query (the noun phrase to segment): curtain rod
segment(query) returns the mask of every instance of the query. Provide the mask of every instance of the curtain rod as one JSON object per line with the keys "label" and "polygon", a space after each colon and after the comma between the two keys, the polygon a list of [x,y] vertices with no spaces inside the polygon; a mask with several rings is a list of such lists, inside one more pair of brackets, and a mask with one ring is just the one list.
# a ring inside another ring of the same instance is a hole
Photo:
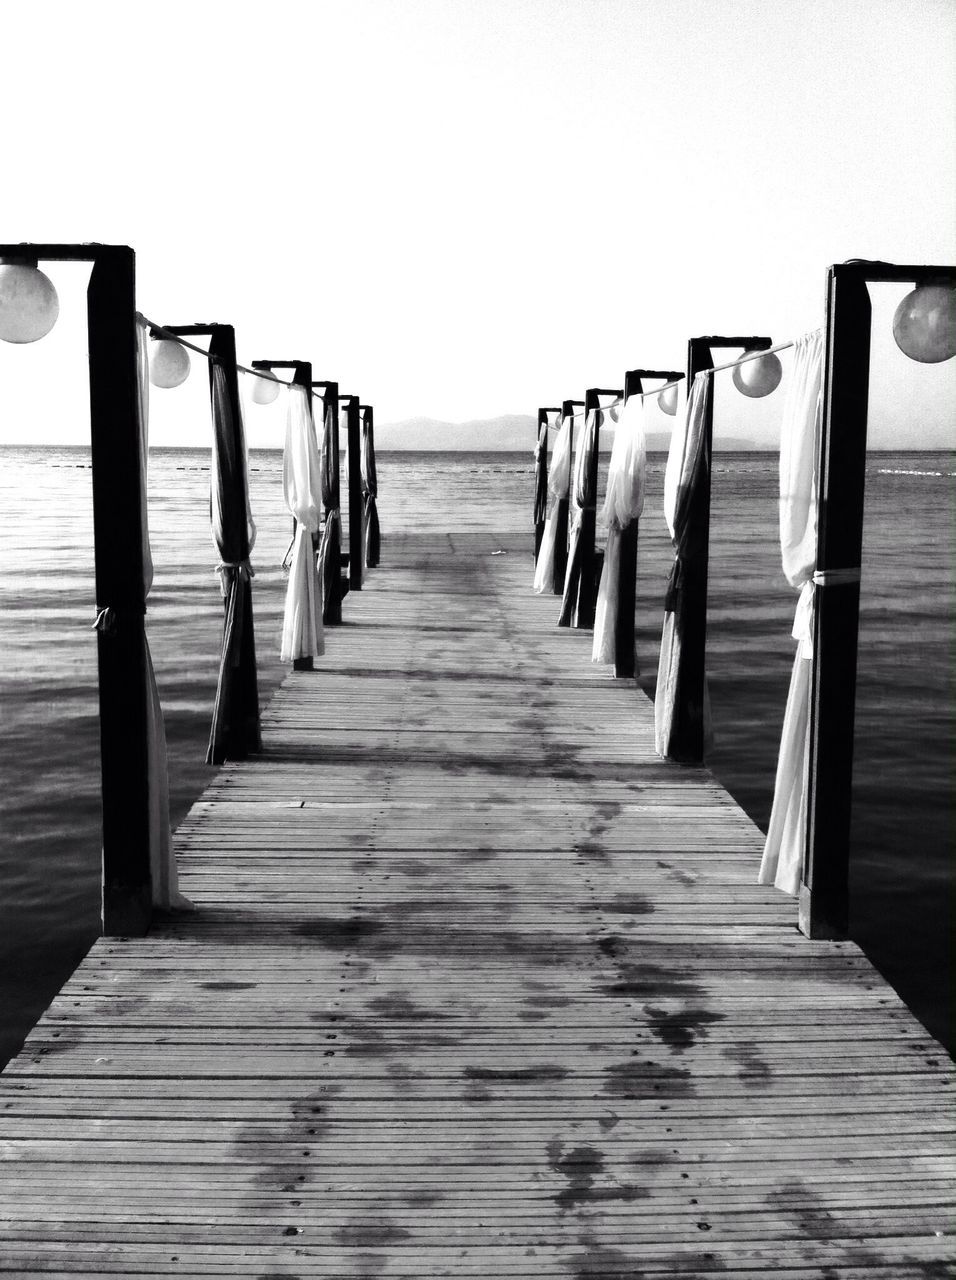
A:
{"label": "curtain rod", "polygon": [[[774,345],[764,350],[747,352],[737,359],[708,369],[700,370],[696,376],[711,374],[733,368],[753,360],[794,347],[799,338]],[[808,332],[801,337],[809,337],[822,332],[822,327]]]}
{"label": "curtain rod", "polygon": [[[671,388],[679,386],[683,379],[680,379],[664,383],[659,387],[646,392],[639,393],[642,400],[654,397]],[[618,397],[607,405],[600,406],[601,412],[606,412],[610,409],[626,403],[623,397]],[[581,419],[586,417],[586,411],[581,411],[575,414],[571,415],[573,420]]]}

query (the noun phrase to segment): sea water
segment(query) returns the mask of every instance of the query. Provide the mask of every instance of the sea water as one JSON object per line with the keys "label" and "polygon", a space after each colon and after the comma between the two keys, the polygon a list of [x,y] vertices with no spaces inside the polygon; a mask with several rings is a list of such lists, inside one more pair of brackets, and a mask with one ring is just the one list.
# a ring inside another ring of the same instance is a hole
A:
{"label": "sea water", "polygon": [[[0,688],[4,731],[0,738],[0,1062],[8,1058],[98,934],[100,815],[90,460],[87,448],[0,449]],[[933,1032],[954,1044],[948,1013],[952,957],[953,735],[953,557],[956,454],[873,454],[868,469],[853,827],[853,932]],[[776,458],[770,454],[715,455],[707,660],[716,731],[710,767],[759,824],[766,824],[793,649],[790,633],[795,596],[781,574],[777,539]],[[222,609],[208,520],[209,454],[194,450],[151,451],[149,509],[155,576],[146,622],[167,724],[173,822],[179,821],[213,773],[203,761],[217,674]],[[379,471],[386,574],[389,527],[427,526],[434,487],[482,497],[490,524],[503,530],[502,547],[522,555],[521,527],[527,522],[528,585],[531,590],[532,469],[529,455],[381,454]],[[280,454],[253,451],[250,489],[258,528],[253,585],[261,695],[265,701],[286,672],[277,656],[285,581],[281,566],[292,528],[282,497]],[[637,640],[643,688],[653,691],[665,583],[672,554],[660,511],[664,457],[652,454],[639,545]]]}

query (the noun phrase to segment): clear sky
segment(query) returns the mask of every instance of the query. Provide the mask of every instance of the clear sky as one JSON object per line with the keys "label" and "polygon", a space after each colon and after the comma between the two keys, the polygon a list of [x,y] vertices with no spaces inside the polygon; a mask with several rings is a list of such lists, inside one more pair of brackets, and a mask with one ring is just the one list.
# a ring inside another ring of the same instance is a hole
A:
{"label": "clear sky", "polygon": [[[365,0],[171,5],[35,0],[4,11],[2,240],[126,242],[138,251],[139,307],[157,321],[226,320],[236,325],[240,356],[312,358],[317,371],[374,403],[380,422],[422,414],[451,421],[528,411],[597,385],[615,385],[634,363],[680,367],[692,333],[763,332],[782,340],[821,324],[826,267],[851,256],[910,262],[956,262],[956,29],[953,0]],[[55,268],[64,314],[54,334],[33,349],[0,345],[0,441],[39,437],[86,441],[82,273]],[[944,443],[953,437],[956,363],[920,368],[900,357],[881,331],[876,343],[873,431],[904,443]],[[156,394],[154,424],[165,441],[184,431],[183,409]]]}

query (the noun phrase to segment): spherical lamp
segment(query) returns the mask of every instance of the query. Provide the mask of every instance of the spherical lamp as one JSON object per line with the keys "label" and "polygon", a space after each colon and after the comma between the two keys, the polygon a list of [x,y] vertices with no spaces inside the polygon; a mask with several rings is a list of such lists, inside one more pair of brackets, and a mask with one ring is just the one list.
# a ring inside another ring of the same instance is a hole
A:
{"label": "spherical lamp", "polygon": [[782,367],[777,355],[770,353],[735,366],[732,375],[734,386],[744,395],[751,398],[761,398],[773,392],[780,383],[782,375]]}
{"label": "spherical lamp", "polygon": [[279,395],[280,385],[279,381],[274,377],[265,375],[260,375],[254,378],[251,393],[252,402],[259,405],[266,405],[274,402]]}
{"label": "spherical lamp", "polygon": [[4,261],[0,265],[0,340],[19,344],[35,342],[48,334],[57,320],[59,309],[57,292],[50,279],[33,264]]}
{"label": "spherical lamp", "polygon": [[612,422],[617,423],[619,422],[623,405],[620,403],[614,403],[609,407],[608,412]]}
{"label": "spherical lamp", "polygon": [[945,284],[926,284],[918,287],[905,296],[897,308],[893,320],[893,334],[899,348],[912,360],[922,363],[938,363],[956,356],[956,286]]}
{"label": "spherical lamp", "polygon": [[660,409],[666,414],[670,416],[675,416],[677,412],[678,402],[678,385],[674,384],[665,388],[658,396],[658,404]]}
{"label": "spherical lamp", "polygon": [[149,357],[149,378],[153,386],[167,389],[179,386],[186,380],[190,371],[190,360],[187,350],[177,341],[170,339],[159,339],[152,342]]}

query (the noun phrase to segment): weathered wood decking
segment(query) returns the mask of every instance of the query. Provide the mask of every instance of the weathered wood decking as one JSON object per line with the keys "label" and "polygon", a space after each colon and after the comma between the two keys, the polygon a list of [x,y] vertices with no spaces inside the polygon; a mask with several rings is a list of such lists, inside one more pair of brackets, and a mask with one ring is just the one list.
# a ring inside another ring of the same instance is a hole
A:
{"label": "weathered wood decking", "polygon": [[267,713],[265,755],[220,773],[178,833],[184,886],[201,910],[140,940],[98,942],[0,1083],[0,1271],[26,1274],[287,1277],[550,1277],[651,1276],[901,1277],[954,1275],[952,1068],[948,1060],[851,944],[810,943],[796,933],[794,904],[754,884],[760,834],[705,771],[665,766],[652,753],[652,709],[640,693],[588,664],[590,637],[553,628],[557,601],[530,595],[529,534],[505,543],[478,519],[455,536],[433,528],[388,540],[387,562],[347,604],[347,625],[332,632],[321,671],[291,675]]}

